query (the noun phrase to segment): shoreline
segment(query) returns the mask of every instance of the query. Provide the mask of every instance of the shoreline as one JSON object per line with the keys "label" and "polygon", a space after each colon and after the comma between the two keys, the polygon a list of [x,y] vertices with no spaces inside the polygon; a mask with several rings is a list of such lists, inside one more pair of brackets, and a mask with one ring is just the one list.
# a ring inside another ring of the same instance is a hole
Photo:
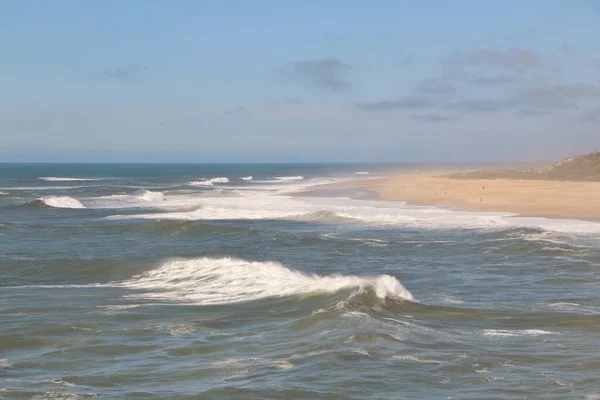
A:
{"label": "shoreline", "polygon": [[388,178],[357,180],[347,183],[353,186],[361,186],[376,193],[381,200],[404,201],[410,204],[435,206],[483,212],[505,212],[524,217],[536,217],[558,219],[573,219],[600,222],[600,182],[529,180],[507,179],[457,179],[446,176],[450,171],[443,173],[423,173],[401,174]]}
{"label": "shoreline", "polygon": [[594,222],[600,222],[600,182],[533,180],[505,179],[457,179],[446,176],[453,171],[431,173],[412,173],[398,174],[390,177],[354,180],[334,184],[335,187],[356,188],[360,187],[373,192],[380,200],[395,201],[403,201],[409,204],[436,206],[445,208],[484,212],[501,212],[510,213],[516,216],[558,219],[570,219]]}

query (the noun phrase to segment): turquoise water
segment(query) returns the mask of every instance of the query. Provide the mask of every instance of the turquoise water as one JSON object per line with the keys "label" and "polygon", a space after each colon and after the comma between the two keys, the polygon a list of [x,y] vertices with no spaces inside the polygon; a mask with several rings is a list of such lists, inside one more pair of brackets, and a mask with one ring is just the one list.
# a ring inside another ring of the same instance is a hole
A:
{"label": "turquoise water", "polygon": [[360,186],[333,189],[319,185],[424,167],[411,165],[327,165],[321,164],[241,165],[82,165],[0,164],[0,399],[86,398],[153,399],[598,399],[600,391],[600,222],[518,217],[505,213],[478,213],[381,201]]}

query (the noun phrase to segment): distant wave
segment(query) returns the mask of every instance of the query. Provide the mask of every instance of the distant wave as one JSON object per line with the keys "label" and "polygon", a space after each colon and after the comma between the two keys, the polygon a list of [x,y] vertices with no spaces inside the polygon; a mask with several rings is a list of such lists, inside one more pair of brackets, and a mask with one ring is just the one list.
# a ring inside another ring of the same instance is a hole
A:
{"label": "distant wave", "polygon": [[91,187],[89,186],[35,186],[25,187],[22,186],[18,187],[4,187],[0,188],[0,189],[5,190],[17,191],[15,190],[23,191],[30,191],[53,190],[69,190],[78,189],[86,187]]}
{"label": "distant wave", "polygon": [[253,180],[253,176],[244,176],[246,177],[241,177],[238,179],[246,181],[251,181]]}
{"label": "distant wave", "polygon": [[157,202],[164,201],[165,197],[163,193],[161,192],[155,192],[147,190],[143,190],[134,197],[138,199],[150,202]]}
{"label": "distant wave", "polygon": [[71,197],[65,196],[54,196],[50,197],[44,197],[39,200],[44,204],[51,207],[58,208],[63,208],[80,209],[87,208],[79,201]]}
{"label": "distant wave", "polygon": [[278,176],[280,177],[275,177],[272,179],[279,181],[292,181],[303,180],[304,178],[304,176]]}
{"label": "distant wave", "polygon": [[549,331],[532,329],[520,330],[502,330],[486,329],[483,334],[486,336],[504,337],[527,336],[533,336],[546,335],[557,334],[554,332]]}
{"label": "distant wave", "polygon": [[200,259],[170,261],[157,268],[118,284],[133,289],[148,290],[141,296],[166,300],[183,301],[206,305],[235,303],[273,297],[289,296],[313,293],[330,293],[345,289],[356,289],[355,293],[371,289],[379,299],[392,298],[414,301],[413,295],[395,278],[388,275],[367,277],[336,275],[327,276],[311,275],[287,268],[276,262],[256,262],[230,258],[198,258]]}
{"label": "distant wave", "polygon": [[371,172],[362,171],[358,171],[353,173],[356,175],[369,175],[370,173]]}
{"label": "distant wave", "polygon": [[214,177],[214,178],[196,181],[190,182],[189,185],[196,186],[212,186],[216,183],[228,183],[229,179],[226,177]]}
{"label": "distant wave", "polygon": [[64,182],[73,181],[94,181],[101,180],[104,178],[82,178],[62,177],[39,177],[38,179],[46,181]]}
{"label": "distant wave", "polygon": [[185,220],[189,221],[200,220],[263,220],[287,218],[296,217],[305,214],[304,212],[290,210],[250,209],[221,208],[210,206],[204,206],[191,211],[181,211],[146,214],[137,214],[117,215],[106,217],[110,219],[149,219],[172,220]]}
{"label": "distant wave", "polygon": [[7,195],[10,193],[6,192],[1,192],[0,190],[0,195]]}

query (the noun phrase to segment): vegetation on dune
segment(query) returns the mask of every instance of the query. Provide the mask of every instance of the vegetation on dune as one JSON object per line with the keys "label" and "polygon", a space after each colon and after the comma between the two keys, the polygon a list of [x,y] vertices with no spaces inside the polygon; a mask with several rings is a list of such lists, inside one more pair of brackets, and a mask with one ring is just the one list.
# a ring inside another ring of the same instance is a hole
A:
{"label": "vegetation on dune", "polygon": [[455,179],[525,179],[571,181],[600,181],[600,151],[592,153],[568,158],[553,164],[548,165],[540,168],[526,169],[502,169],[460,172],[448,176]]}

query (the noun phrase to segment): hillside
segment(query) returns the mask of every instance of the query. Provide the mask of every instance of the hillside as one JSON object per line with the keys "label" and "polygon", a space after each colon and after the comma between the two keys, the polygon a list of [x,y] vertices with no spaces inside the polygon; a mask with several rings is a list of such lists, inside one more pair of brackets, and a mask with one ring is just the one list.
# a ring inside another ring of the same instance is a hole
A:
{"label": "hillside", "polygon": [[453,174],[448,177],[459,179],[523,179],[546,180],[571,181],[600,181],[600,152],[596,152],[585,155],[571,157],[555,163],[540,168],[530,169],[512,169],[490,170],[472,171]]}

